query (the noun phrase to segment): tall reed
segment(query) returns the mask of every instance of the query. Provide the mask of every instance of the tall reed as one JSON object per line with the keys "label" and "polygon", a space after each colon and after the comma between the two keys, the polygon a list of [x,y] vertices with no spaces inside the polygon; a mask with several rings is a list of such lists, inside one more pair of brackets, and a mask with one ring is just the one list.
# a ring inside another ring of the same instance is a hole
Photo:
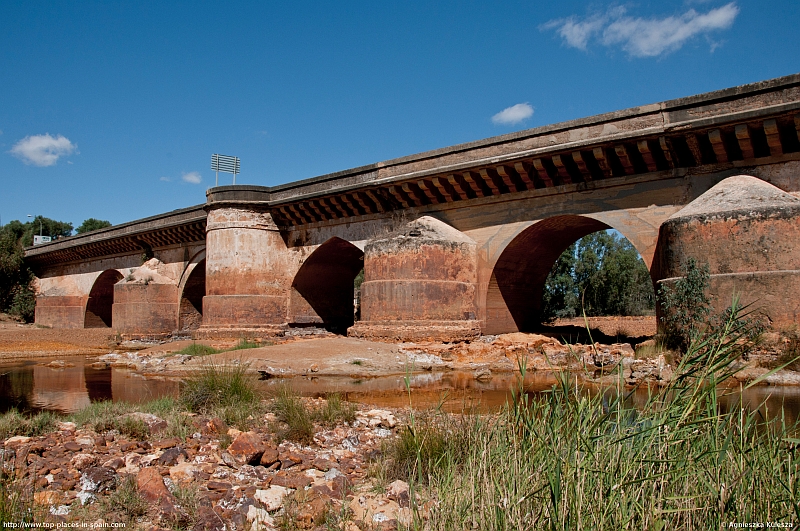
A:
{"label": "tall reed", "polygon": [[[747,345],[751,325],[735,310],[715,332],[694,341],[676,371],[678,375],[670,384],[652,394],[646,405],[638,410],[628,404],[622,380],[615,394],[586,394],[565,376],[551,391],[533,400],[520,389],[513,403],[500,417],[482,417],[462,424],[462,429],[443,428],[440,437],[450,438],[445,454],[437,457],[434,466],[418,464],[413,471],[425,470],[426,478],[410,477],[428,483],[428,493],[437,500],[425,529],[560,529],[676,529],[699,530],[727,528],[730,523],[767,522],[800,523],[800,456],[797,451],[796,426],[788,425],[781,416],[770,423],[742,407],[722,412],[718,404],[720,385],[735,372],[734,363]],[[526,369],[523,359],[519,366],[523,382]],[[414,527],[423,527],[419,518]]]}

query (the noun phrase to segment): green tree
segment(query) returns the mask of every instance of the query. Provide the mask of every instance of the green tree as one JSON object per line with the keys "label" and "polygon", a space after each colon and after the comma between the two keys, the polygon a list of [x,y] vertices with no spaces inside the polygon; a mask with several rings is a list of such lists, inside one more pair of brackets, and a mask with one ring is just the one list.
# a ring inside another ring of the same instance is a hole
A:
{"label": "green tree", "polygon": [[[35,297],[31,284],[33,275],[25,263],[22,249],[17,231],[4,228],[0,232],[0,311],[7,312],[20,317],[27,321],[32,321],[35,304]],[[15,226],[14,230],[20,228]]]}
{"label": "green tree", "polygon": [[13,225],[12,229],[16,232],[22,227],[21,242],[24,247],[28,247],[33,245],[33,236],[38,235],[49,236],[55,239],[62,237],[71,236],[73,228],[72,223],[66,222],[62,222],[41,216],[36,216],[33,221],[22,224],[18,221],[13,221],[8,225]]}
{"label": "green tree", "polygon": [[610,315],[644,315],[654,310],[654,293],[649,272],[633,246],[624,237],[613,231],[599,231],[583,237],[572,245],[559,257],[546,281],[543,299],[543,318],[548,319],[578,315],[585,311],[589,316]]}
{"label": "green tree", "polygon": [[694,258],[689,258],[682,266],[684,276],[678,278],[672,286],[665,283],[660,284],[658,293],[661,312],[662,334],[665,345],[670,348],[686,350],[693,339],[697,337],[706,324],[711,311],[710,300],[706,293],[710,280],[710,272],[708,263],[700,265]]}
{"label": "green tree", "polygon": [[112,226],[111,222],[104,220],[100,220],[93,218],[88,218],[74,231],[78,234],[81,234],[92,231]]}

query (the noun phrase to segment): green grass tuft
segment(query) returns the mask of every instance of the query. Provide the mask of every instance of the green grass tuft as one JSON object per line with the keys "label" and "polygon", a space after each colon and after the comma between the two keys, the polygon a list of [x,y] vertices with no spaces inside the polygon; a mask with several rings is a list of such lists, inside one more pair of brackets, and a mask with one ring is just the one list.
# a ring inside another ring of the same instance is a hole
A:
{"label": "green grass tuft", "polygon": [[54,413],[46,411],[30,416],[26,416],[20,413],[16,409],[13,409],[0,416],[0,439],[5,439],[14,436],[38,436],[52,431],[59,419],[58,415]]}
{"label": "green grass tuft", "polygon": [[283,383],[277,386],[273,399],[272,408],[278,419],[288,425],[287,430],[280,435],[284,438],[301,442],[310,442],[314,434],[314,427],[312,414],[300,398],[287,383]]}
{"label": "green grass tuft", "polygon": [[196,343],[192,343],[176,353],[178,354],[194,356],[203,356],[220,353],[222,351],[207,345]]}

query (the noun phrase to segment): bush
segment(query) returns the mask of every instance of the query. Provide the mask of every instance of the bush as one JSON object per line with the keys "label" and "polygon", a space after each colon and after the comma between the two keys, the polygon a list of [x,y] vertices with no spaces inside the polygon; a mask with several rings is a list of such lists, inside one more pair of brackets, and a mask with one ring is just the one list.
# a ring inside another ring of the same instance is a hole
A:
{"label": "bush", "polygon": [[694,258],[689,258],[682,267],[684,275],[676,280],[673,287],[663,283],[659,286],[658,295],[658,301],[663,314],[660,318],[662,326],[662,342],[669,348],[674,348],[685,351],[693,339],[697,337],[705,325],[710,312],[710,301],[706,294],[710,278],[708,263],[700,266]]}
{"label": "bush", "polygon": [[314,419],[327,426],[332,427],[342,422],[351,423],[355,420],[356,407],[352,404],[343,400],[340,394],[336,393],[327,394],[325,405],[321,408],[316,410],[313,415]]}

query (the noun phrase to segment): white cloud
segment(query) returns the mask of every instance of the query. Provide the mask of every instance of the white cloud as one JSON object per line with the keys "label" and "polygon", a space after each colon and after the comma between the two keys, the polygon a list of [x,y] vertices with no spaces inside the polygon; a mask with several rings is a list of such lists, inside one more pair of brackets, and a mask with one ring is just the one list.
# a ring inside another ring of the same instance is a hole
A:
{"label": "white cloud", "polygon": [[535,110],[527,103],[519,103],[503,110],[491,117],[494,124],[511,125],[518,123],[532,116]]}
{"label": "white cloud", "polygon": [[171,179],[169,177],[163,176],[161,178],[160,176],[160,181],[167,182],[171,182]]}
{"label": "white cloud", "polygon": [[594,14],[582,20],[574,16],[564,19],[553,20],[541,26],[541,30],[555,30],[569,46],[586,51],[589,41],[596,41],[605,46],[619,46],[630,55],[636,57],[648,57],[657,56],[677,50],[693,37],[711,32],[730,28],[740,10],[734,1],[703,14],[691,9],[680,15],[674,16],[646,18],[626,16],[626,10],[622,7],[613,7],[603,14]]}
{"label": "white cloud", "polygon": [[183,173],[182,180],[188,183],[194,184],[198,184],[202,182],[202,178],[198,171],[193,171],[195,172]]}
{"label": "white cloud", "polygon": [[54,137],[47,133],[43,135],[36,135],[28,136],[16,143],[9,152],[27,164],[31,164],[44,167],[54,165],[60,157],[68,155],[76,151],[77,146],[61,135]]}

